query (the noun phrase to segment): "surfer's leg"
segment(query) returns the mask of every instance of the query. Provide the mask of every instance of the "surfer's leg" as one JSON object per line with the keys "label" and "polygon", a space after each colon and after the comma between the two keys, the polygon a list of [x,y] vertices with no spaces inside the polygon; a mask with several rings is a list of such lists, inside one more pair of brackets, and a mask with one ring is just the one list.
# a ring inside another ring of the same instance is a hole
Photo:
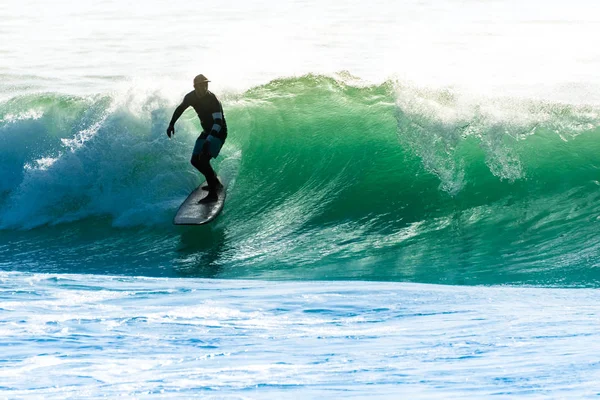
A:
{"label": "surfer's leg", "polygon": [[[214,170],[210,164],[210,159],[218,155],[222,145],[222,141],[218,139],[203,133],[198,138],[196,141],[191,160],[192,165],[205,176],[209,192],[214,192],[223,185],[219,181]],[[205,146],[206,139],[208,138],[209,143]]]}
{"label": "surfer's leg", "polygon": [[200,172],[204,175],[209,186],[214,185],[218,180],[216,174],[214,170],[210,164],[210,157],[203,154],[194,154],[190,160],[192,165]]}
{"label": "surfer's leg", "polygon": [[197,139],[193,150],[192,155],[190,162],[195,168],[206,176],[206,174],[202,171],[206,169],[202,160],[210,157],[203,151],[205,142],[208,135],[203,132]]}
{"label": "surfer's leg", "polygon": [[204,203],[216,201],[218,198],[218,194],[217,190],[220,183],[217,177],[215,172],[210,164],[210,157],[206,154],[201,154],[199,161],[199,171],[205,176],[207,184],[204,188],[208,189],[208,193],[206,197],[200,201]]}
{"label": "surfer's leg", "polygon": [[219,182],[215,172],[210,163],[210,156],[202,155],[200,158],[200,172],[205,176],[207,183],[209,187],[209,191],[211,191],[216,188],[216,187]]}
{"label": "surfer's leg", "polygon": [[196,159],[202,154],[205,142],[208,135],[207,134],[203,132],[196,140],[194,148],[193,148],[191,161],[192,165],[198,169],[195,159]]}

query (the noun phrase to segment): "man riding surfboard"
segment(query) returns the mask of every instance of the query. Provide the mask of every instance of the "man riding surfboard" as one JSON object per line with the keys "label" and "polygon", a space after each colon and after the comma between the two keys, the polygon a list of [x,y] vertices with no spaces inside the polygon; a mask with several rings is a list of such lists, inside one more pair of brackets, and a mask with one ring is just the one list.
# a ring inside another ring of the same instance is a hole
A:
{"label": "man riding surfboard", "polygon": [[196,112],[200,120],[203,131],[197,139],[192,153],[191,164],[206,177],[208,195],[199,202],[204,203],[215,202],[218,198],[218,190],[223,187],[209,161],[218,155],[227,137],[227,126],[221,103],[213,93],[208,90],[208,79],[201,74],[195,77],[193,82],[194,90],[185,95],[183,101],[175,110],[167,130],[168,138],[175,134],[174,125],[178,119],[187,108],[192,106]]}

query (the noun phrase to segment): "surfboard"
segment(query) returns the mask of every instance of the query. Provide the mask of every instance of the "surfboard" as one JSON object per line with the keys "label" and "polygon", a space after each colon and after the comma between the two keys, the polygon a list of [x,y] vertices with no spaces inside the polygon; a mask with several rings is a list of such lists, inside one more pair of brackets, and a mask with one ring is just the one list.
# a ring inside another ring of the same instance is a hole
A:
{"label": "surfboard", "polygon": [[189,195],[179,208],[178,211],[173,220],[174,225],[201,225],[206,224],[214,220],[220,213],[223,209],[226,195],[226,191],[224,186],[217,191],[218,198],[215,202],[207,203],[200,203],[198,202],[208,194],[208,191],[201,188],[207,184],[204,182]]}

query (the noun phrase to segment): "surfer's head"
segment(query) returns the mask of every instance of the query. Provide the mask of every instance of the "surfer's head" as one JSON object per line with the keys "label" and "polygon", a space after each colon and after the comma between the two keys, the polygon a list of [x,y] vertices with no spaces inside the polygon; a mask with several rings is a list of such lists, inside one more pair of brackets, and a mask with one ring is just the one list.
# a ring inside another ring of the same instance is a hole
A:
{"label": "surfer's head", "polygon": [[200,74],[195,77],[193,82],[195,91],[198,96],[198,97],[202,97],[207,93],[208,89],[208,82],[211,82],[202,74]]}

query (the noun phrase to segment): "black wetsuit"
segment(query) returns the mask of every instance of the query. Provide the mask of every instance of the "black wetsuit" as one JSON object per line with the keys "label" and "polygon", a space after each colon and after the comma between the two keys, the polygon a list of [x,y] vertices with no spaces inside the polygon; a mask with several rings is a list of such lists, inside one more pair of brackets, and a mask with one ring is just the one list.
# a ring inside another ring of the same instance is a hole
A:
{"label": "black wetsuit", "polygon": [[224,144],[227,134],[227,127],[221,103],[213,93],[209,91],[200,99],[194,91],[192,91],[184,97],[182,104],[178,108],[183,108],[182,112],[189,107],[193,107],[199,117],[204,134],[214,136],[221,139]]}
{"label": "black wetsuit", "polygon": [[[227,137],[227,126],[221,103],[213,93],[208,91],[203,97],[199,98],[195,91],[191,91],[184,98],[182,102],[175,110],[171,123],[172,126],[174,123],[189,106],[193,107],[199,117],[203,131],[198,139],[206,139],[209,135],[218,138],[224,143]],[[218,183],[216,175],[210,163],[210,154],[193,154],[191,162],[206,178],[208,186],[212,188]]]}

